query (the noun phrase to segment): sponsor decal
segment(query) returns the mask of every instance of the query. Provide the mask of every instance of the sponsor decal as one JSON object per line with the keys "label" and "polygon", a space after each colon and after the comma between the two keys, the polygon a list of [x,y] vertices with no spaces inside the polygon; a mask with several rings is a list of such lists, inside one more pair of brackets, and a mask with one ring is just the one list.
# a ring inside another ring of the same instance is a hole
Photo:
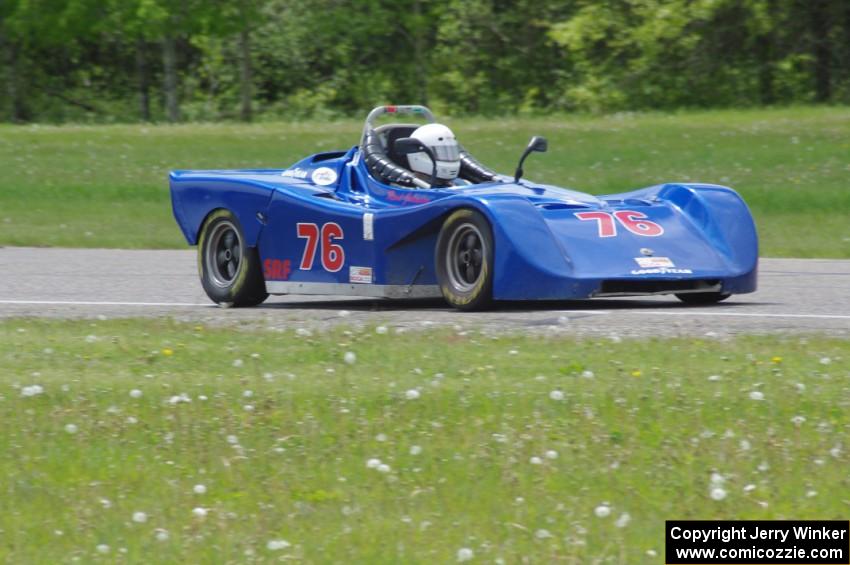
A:
{"label": "sponsor decal", "polygon": [[394,202],[404,202],[418,204],[429,203],[432,199],[426,196],[414,193],[401,193],[391,189],[387,194],[387,199]]}
{"label": "sponsor decal", "polygon": [[308,175],[308,171],[300,168],[295,168],[293,169],[289,169],[282,172],[280,176],[293,178],[306,179]]}
{"label": "sponsor decal", "polygon": [[631,271],[631,275],[666,275],[693,274],[692,269],[672,268],[649,268],[645,269],[636,269]]}
{"label": "sponsor decal", "polygon": [[285,281],[289,279],[291,272],[291,260],[287,259],[283,260],[275,259],[266,259],[264,262],[264,276],[266,280],[281,280]]}
{"label": "sponsor decal", "polygon": [[375,216],[371,213],[365,213],[363,216],[363,240],[374,240],[373,217]]}
{"label": "sponsor decal", "polygon": [[311,177],[313,183],[323,186],[332,185],[337,179],[337,174],[335,170],[327,167],[321,167],[314,170]]}
{"label": "sponsor decal", "polygon": [[351,283],[364,284],[371,284],[373,281],[372,268],[368,267],[363,267],[351,266],[349,269],[349,279]]}
{"label": "sponsor decal", "polygon": [[671,259],[664,257],[638,257],[634,259],[641,268],[673,268],[675,266]]}

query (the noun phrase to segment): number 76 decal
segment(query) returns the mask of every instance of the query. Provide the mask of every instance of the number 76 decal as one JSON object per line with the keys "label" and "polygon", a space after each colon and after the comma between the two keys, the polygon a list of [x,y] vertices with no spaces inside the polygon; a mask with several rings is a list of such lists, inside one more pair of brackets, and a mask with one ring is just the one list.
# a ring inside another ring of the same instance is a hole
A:
{"label": "number 76 decal", "polygon": [[604,238],[617,236],[617,225],[615,219],[624,227],[629,231],[637,235],[653,237],[662,235],[665,232],[662,226],[647,219],[646,215],[639,212],[627,210],[621,210],[611,213],[599,211],[587,212],[580,212],[573,214],[580,220],[585,221],[589,221],[593,220],[597,221],[598,231],[599,237]]}
{"label": "number 76 decal", "polygon": [[344,240],[344,231],[336,222],[330,222],[323,225],[321,231],[316,223],[297,223],[297,237],[307,239],[300,265],[300,270],[311,270],[315,260],[317,247],[321,246],[321,265],[327,272],[338,272],[342,267],[345,260],[345,253],[342,246],[332,242],[336,240]]}

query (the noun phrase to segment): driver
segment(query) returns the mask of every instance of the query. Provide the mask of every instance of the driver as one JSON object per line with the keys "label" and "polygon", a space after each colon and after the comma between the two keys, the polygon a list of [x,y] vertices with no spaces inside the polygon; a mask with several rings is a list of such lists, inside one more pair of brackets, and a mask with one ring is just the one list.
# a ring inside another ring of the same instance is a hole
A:
{"label": "driver", "polygon": [[[436,158],[436,181],[434,186],[452,186],[460,171],[460,149],[454,134],[447,126],[436,123],[430,123],[417,128],[409,137],[416,139],[431,150]],[[432,178],[433,162],[426,152],[419,152],[407,155],[410,170],[419,178],[427,182]]]}

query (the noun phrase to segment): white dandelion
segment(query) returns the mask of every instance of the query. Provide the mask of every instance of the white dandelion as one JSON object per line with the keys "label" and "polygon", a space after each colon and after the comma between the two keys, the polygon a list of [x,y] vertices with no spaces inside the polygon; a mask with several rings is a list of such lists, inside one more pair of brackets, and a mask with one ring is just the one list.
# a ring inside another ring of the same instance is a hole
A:
{"label": "white dandelion", "polygon": [[604,518],[608,517],[611,513],[611,507],[606,503],[602,503],[594,509],[594,514],[600,518]]}
{"label": "white dandelion", "polygon": [[552,390],[549,394],[549,398],[552,400],[556,401],[560,401],[564,399],[564,393],[560,390]]}
{"label": "white dandelion", "polygon": [[377,326],[374,331],[378,334],[383,335],[388,333],[388,329],[386,326],[380,325],[382,326]]}
{"label": "white dandelion", "polygon": [[31,386],[26,386],[21,389],[21,396],[26,397],[30,397],[39,395],[44,393],[44,388],[40,385],[29,385]]}
{"label": "white dandelion", "polygon": [[138,511],[133,513],[132,518],[133,522],[140,523],[144,523],[147,521],[148,517],[146,513],[144,512]]}
{"label": "white dandelion", "polygon": [[195,517],[202,518],[206,517],[208,513],[208,509],[201,507],[197,507],[192,510],[192,513]]}
{"label": "white dandelion", "polygon": [[356,354],[353,352],[349,351],[344,354],[343,358],[345,363],[350,365],[355,363],[357,359]]}
{"label": "white dandelion", "polygon": [[630,523],[631,519],[630,514],[623,512],[618,518],[615,523],[616,528],[624,528]]}
{"label": "white dandelion", "polygon": [[540,457],[536,456],[532,456],[529,460],[529,463],[533,465],[541,465],[543,461]]}
{"label": "white dandelion", "polygon": [[200,494],[198,495],[204,494],[207,492],[207,488],[205,485],[201,484],[197,484],[193,486],[193,492],[196,494]]}
{"label": "white dandelion", "polygon": [[413,445],[412,447],[411,445],[410,452],[409,450],[410,455],[417,455],[421,454],[422,450],[421,446],[417,445]]}
{"label": "white dandelion", "polygon": [[78,428],[75,424],[71,423],[64,425],[64,430],[69,434],[75,434],[78,432]]}
{"label": "white dandelion", "polygon": [[276,551],[280,550],[285,549],[292,545],[286,540],[279,539],[277,540],[271,540],[267,542],[266,546],[268,550],[272,551]]}
{"label": "white dandelion", "polygon": [[414,400],[419,398],[420,394],[418,390],[414,389],[410,389],[405,392],[405,398],[409,400]]}
{"label": "white dandelion", "polygon": [[547,450],[545,454],[546,459],[554,460],[558,458],[558,452],[554,450]]}
{"label": "white dandelion", "polygon": [[472,560],[474,557],[474,553],[472,549],[464,547],[465,548],[460,548],[457,552],[457,562],[464,562]]}
{"label": "white dandelion", "polygon": [[375,458],[371,458],[367,460],[366,464],[367,468],[374,469],[378,468],[382,463],[381,463],[380,459]]}
{"label": "white dandelion", "polygon": [[764,400],[764,394],[760,391],[755,390],[757,391],[751,391],[749,394],[749,398],[752,400],[756,401],[760,401]]}
{"label": "white dandelion", "polygon": [[103,544],[98,544],[96,547],[97,552],[102,554],[106,554],[109,553],[110,549],[109,545]]}
{"label": "white dandelion", "polygon": [[710,489],[710,495],[711,498],[716,501],[720,501],[726,498],[727,494],[726,490],[720,486],[716,486]]}

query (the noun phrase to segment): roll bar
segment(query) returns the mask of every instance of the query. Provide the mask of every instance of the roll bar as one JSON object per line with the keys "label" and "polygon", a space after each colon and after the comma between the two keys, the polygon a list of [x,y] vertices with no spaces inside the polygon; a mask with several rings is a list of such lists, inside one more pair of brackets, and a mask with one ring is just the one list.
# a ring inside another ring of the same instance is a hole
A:
{"label": "roll bar", "polygon": [[362,147],[365,142],[367,133],[373,129],[373,122],[379,117],[386,114],[401,115],[411,115],[422,116],[430,123],[436,122],[436,119],[432,112],[427,107],[420,105],[390,105],[375,107],[368,115],[365,122],[360,144]]}

